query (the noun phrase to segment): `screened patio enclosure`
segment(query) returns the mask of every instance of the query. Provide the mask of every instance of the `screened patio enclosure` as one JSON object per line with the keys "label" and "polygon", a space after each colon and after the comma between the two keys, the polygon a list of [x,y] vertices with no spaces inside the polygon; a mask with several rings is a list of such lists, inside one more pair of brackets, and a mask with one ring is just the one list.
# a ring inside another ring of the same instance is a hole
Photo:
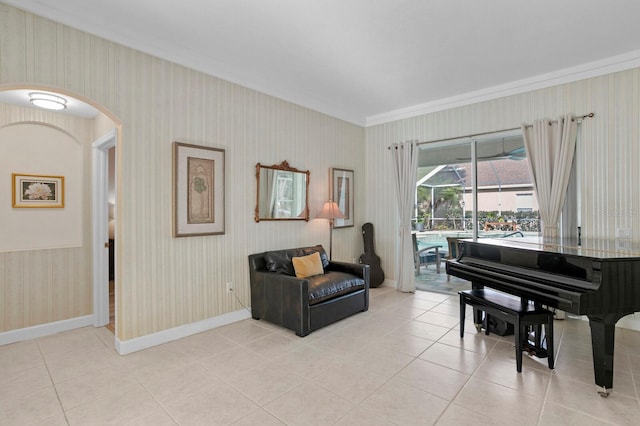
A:
{"label": "screened patio enclosure", "polygon": [[414,229],[419,232],[437,232],[451,234],[479,235],[519,230],[534,233],[539,231],[538,206],[527,164],[522,135],[518,131],[510,134],[496,134],[481,138],[421,144],[417,178]]}

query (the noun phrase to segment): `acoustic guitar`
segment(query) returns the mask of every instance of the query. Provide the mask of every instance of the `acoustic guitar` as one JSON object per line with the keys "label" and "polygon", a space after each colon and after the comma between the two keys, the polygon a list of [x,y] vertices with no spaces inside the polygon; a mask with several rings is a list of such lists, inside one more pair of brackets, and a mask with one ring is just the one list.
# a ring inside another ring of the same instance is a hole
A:
{"label": "acoustic guitar", "polygon": [[364,249],[365,253],[361,255],[359,259],[361,264],[368,264],[370,267],[370,287],[377,287],[383,283],[385,278],[384,273],[380,265],[380,257],[376,255],[374,247],[374,229],[372,223],[366,223],[362,226],[362,230],[364,242]]}

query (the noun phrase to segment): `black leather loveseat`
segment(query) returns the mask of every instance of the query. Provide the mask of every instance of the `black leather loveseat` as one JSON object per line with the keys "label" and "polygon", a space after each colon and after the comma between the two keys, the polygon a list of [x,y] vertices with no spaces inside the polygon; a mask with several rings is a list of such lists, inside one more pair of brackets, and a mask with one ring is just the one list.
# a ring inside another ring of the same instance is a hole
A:
{"label": "black leather loveseat", "polygon": [[[369,298],[369,265],[329,261],[322,245],[317,246],[271,251],[249,255],[252,318],[263,319],[292,330],[299,336],[305,336],[315,330],[356,313],[368,310]],[[304,278],[297,278],[292,259],[310,255],[318,251],[322,265],[321,274]]]}

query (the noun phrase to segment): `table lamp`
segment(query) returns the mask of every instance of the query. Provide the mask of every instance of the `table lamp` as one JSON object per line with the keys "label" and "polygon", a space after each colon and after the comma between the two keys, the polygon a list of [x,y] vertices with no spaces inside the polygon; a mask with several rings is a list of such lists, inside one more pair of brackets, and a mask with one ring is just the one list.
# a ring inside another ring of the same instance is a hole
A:
{"label": "table lamp", "polygon": [[345,218],[344,214],[340,210],[336,202],[330,200],[325,202],[320,213],[315,217],[318,218],[329,219],[330,233],[330,237],[329,258],[331,261],[332,257],[332,234],[334,222],[335,219],[341,219]]}

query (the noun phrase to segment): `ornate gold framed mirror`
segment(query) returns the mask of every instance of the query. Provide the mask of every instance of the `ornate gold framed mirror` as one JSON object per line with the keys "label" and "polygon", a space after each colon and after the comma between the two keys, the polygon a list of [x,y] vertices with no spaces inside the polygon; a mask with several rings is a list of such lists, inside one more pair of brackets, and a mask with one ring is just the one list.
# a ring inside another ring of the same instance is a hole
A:
{"label": "ornate gold framed mirror", "polygon": [[308,197],[307,198],[310,172],[296,169],[291,166],[284,160],[281,164],[268,166],[257,163],[256,168],[257,190],[255,217],[256,222],[268,220],[309,220]]}

